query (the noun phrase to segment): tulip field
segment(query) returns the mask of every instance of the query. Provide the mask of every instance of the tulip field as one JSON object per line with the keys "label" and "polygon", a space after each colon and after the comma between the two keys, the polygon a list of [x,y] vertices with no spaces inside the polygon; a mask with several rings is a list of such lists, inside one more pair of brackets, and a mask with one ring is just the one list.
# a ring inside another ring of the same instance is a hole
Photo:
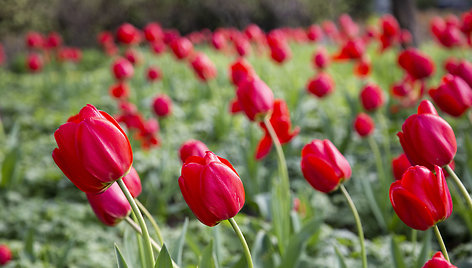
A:
{"label": "tulip field", "polygon": [[7,61],[0,47],[0,113],[0,267],[281,267],[390,267],[395,268],[472,267],[472,110],[472,52],[471,47],[472,11],[457,16],[437,17],[431,20],[430,38],[413,48],[410,32],[401,29],[393,16],[387,15],[371,21],[368,25],[358,24],[347,15],[305,28],[282,28],[265,32],[253,24],[244,29],[222,28],[183,34],[151,22],[141,29],[126,23],[111,31],[98,34],[96,48],[73,48],[65,45],[59,33],[27,33],[23,52]]}

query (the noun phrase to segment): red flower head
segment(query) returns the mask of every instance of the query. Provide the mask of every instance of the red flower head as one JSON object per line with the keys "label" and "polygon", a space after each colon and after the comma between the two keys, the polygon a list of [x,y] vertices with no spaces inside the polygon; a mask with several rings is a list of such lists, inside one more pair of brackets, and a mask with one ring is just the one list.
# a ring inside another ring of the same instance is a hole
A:
{"label": "red flower head", "polygon": [[369,75],[371,71],[371,64],[370,59],[366,56],[364,57],[358,61],[354,67],[354,74],[358,76],[359,77],[365,77]]}
{"label": "red flower head", "polygon": [[155,41],[150,44],[151,50],[154,54],[160,54],[165,51],[166,47],[165,43],[161,40],[156,40],[158,41]]}
{"label": "red flower head", "polygon": [[307,87],[308,92],[309,92],[320,98],[322,98],[328,95],[334,90],[334,85],[335,87],[334,80],[328,75],[330,74],[319,72],[317,76],[309,80]]}
{"label": "red flower head", "polygon": [[100,32],[97,37],[97,41],[98,41],[100,45],[105,46],[112,44],[114,44],[114,38],[112,32],[106,31],[102,31],[104,32]]}
{"label": "red flower head", "polygon": [[134,73],[134,69],[133,66],[127,59],[123,58],[119,58],[114,61],[114,62],[112,66],[112,71],[114,75],[117,80],[125,80],[132,77]]}
{"label": "red flower head", "polygon": [[392,15],[388,14],[382,17],[380,21],[381,27],[381,32],[379,38],[380,38],[381,46],[381,51],[383,51],[387,49],[393,45],[398,41],[400,33],[400,27],[397,21]]}
{"label": "red flower head", "polygon": [[201,53],[196,53],[194,57],[193,57],[191,61],[191,65],[194,71],[198,78],[202,81],[207,81],[216,77],[217,73],[217,70],[214,64],[205,54]]}
{"label": "red flower head", "polygon": [[240,82],[246,80],[254,78],[256,74],[249,62],[247,62],[244,58],[240,58],[230,66],[230,68],[231,82],[236,86],[238,86]]}
{"label": "red flower head", "polygon": [[431,89],[429,93],[431,97],[439,108],[443,111],[453,116],[458,117],[462,115],[468,108],[472,106],[472,90],[466,82],[462,78],[448,74],[442,78],[441,84],[439,85],[437,89]]}
{"label": "red flower head", "polygon": [[141,143],[141,147],[145,150],[147,150],[154,146],[158,146],[160,143],[159,139],[157,135],[159,131],[159,126],[158,121],[152,118],[146,121],[142,120],[142,124],[139,127],[138,131],[135,135],[135,139],[140,141]]}
{"label": "red flower head", "polygon": [[449,60],[447,65],[446,66],[446,70],[453,75],[461,77],[472,89],[472,63],[469,62],[465,60],[463,60],[459,62],[455,62],[451,60]]}
{"label": "red flower head", "polygon": [[161,70],[157,67],[153,66],[150,66],[147,70],[147,80],[150,82],[152,82],[160,80],[162,78],[162,74]]}
{"label": "red flower head", "polygon": [[315,42],[320,40],[323,36],[323,32],[320,26],[316,25],[311,25],[306,31],[307,38],[311,41]]}
{"label": "red flower head", "polygon": [[202,142],[198,140],[191,139],[183,143],[180,148],[179,153],[182,163],[185,163],[187,159],[191,156],[195,156],[204,157],[207,150],[208,151],[209,151],[208,147]]}
{"label": "red flower head", "polygon": [[335,55],[333,57],[334,60],[341,60],[356,59],[360,59],[363,57],[365,50],[365,45],[363,40],[361,39],[353,39],[345,42],[346,43],[342,46],[340,51]]}
{"label": "red flower head", "polygon": [[236,92],[239,104],[241,108],[247,116],[251,121],[259,121],[263,119],[273,108],[274,102],[274,96],[272,91],[263,81],[256,77],[252,79],[246,80],[240,83]]}
{"label": "red flower head", "polygon": [[162,40],[163,36],[163,31],[160,25],[161,24],[159,24],[155,22],[150,22],[152,23],[148,23],[143,30],[144,36],[147,41],[151,43],[156,42],[154,41]]}
{"label": "red flower head", "polygon": [[0,245],[0,265],[6,265],[12,258],[12,254],[8,246],[6,245]]}
{"label": "red flower head", "polygon": [[122,98],[126,99],[129,95],[129,88],[127,84],[123,82],[119,82],[116,84],[111,86],[109,90],[110,95],[115,98],[118,99],[122,99]]}
{"label": "red flower head", "polygon": [[155,98],[153,102],[152,107],[155,113],[158,117],[165,117],[169,116],[172,112],[172,101],[167,95],[163,94],[161,94]]}
{"label": "red flower head", "polygon": [[438,43],[442,45],[447,48],[450,48],[461,45],[463,41],[462,38],[462,34],[457,26],[452,24],[447,24],[441,17],[435,17],[431,20],[430,25],[431,31]]}
{"label": "red flower head", "polygon": [[29,32],[26,36],[26,41],[25,39],[26,45],[27,47],[31,49],[42,49],[45,44],[44,38],[43,37],[40,33],[34,32]]}
{"label": "red flower head", "polygon": [[324,193],[328,193],[337,189],[339,185],[350,178],[351,174],[351,167],[345,158],[329,140],[313,140],[313,141],[305,145],[302,150],[301,157],[302,155],[301,166],[302,172],[305,178],[311,185],[315,189]]}
{"label": "red flower head", "polygon": [[275,46],[271,46],[270,48],[271,54],[271,58],[277,63],[281,64],[286,61],[290,59],[292,55],[290,48],[287,44],[283,43]]}
{"label": "red flower head", "polygon": [[227,45],[226,37],[225,36],[222,32],[218,31],[216,31],[212,34],[211,39],[211,43],[216,50],[220,50],[224,49]]}
{"label": "red flower head", "polygon": [[27,60],[26,65],[30,72],[38,72],[42,70],[43,66],[43,61],[40,55],[35,53],[30,53],[27,58]]}
{"label": "red flower head", "polygon": [[196,156],[190,156],[182,166],[181,175],[178,180],[182,194],[187,204],[198,219],[204,224],[211,227],[216,225],[221,221],[229,219],[233,217],[240,211],[244,204],[245,200],[245,194],[242,182],[238,174],[231,164],[226,159],[216,156],[213,152],[207,151],[204,157]]}
{"label": "red flower head", "polygon": [[129,141],[125,133],[114,119],[108,114],[102,111],[98,111],[94,106],[89,104],[83,108],[78,114],[69,118],[67,122],[59,127],[54,134],[58,147],[54,149],[52,156],[57,165],[72,182],[82,191],[92,193],[98,193],[102,192],[115,181],[127,174],[132,164],[133,156]]}
{"label": "red flower head", "polygon": [[102,193],[86,193],[87,199],[95,214],[100,221],[106,225],[110,226],[114,226],[120,222],[125,218],[131,213],[131,207],[127,199],[117,183],[114,183],[107,189]]}
{"label": "red flower head", "polygon": [[370,116],[364,113],[361,113],[355,118],[354,123],[354,128],[359,135],[359,136],[364,137],[368,136],[374,131],[375,127],[375,126],[374,122]]}
{"label": "red flower head", "polygon": [[435,174],[424,166],[412,166],[404,173],[401,179],[392,183],[390,187],[390,200],[395,211],[398,216],[405,224],[414,229],[421,230],[426,230],[437,223],[446,219],[451,215],[453,207],[451,198],[444,174],[440,167],[435,166]]}
{"label": "red flower head", "polygon": [[357,36],[359,32],[359,28],[358,26],[352,19],[348,14],[345,13],[340,16],[338,20],[340,28],[340,31],[344,38],[349,39],[353,38]]}
{"label": "red flower head", "polygon": [[401,52],[398,57],[398,63],[412,78],[417,79],[421,79],[429,77],[434,71],[434,64],[432,60],[427,55],[422,53],[418,50],[413,48],[409,48]]}
{"label": "red flower head", "polygon": [[173,53],[177,59],[182,60],[188,57],[193,51],[193,46],[191,42],[186,38],[185,37],[181,37],[174,40],[170,43],[170,46],[173,52]]}
{"label": "red flower head", "polygon": [[[290,118],[290,113],[287,105],[284,100],[279,99],[274,100],[274,106],[273,111],[271,115],[270,122],[275,131],[280,143],[283,144],[290,142],[300,131],[300,127],[296,127],[293,131],[291,130],[292,126]],[[259,160],[263,158],[268,155],[271,149],[272,145],[272,140],[268,130],[265,125],[261,121],[260,126],[264,131],[264,135],[257,146],[255,159]]]}
{"label": "red flower head", "polygon": [[468,12],[464,12],[461,17],[461,24],[460,28],[463,33],[467,35],[470,35],[472,32],[472,11],[469,10]]}
{"label": "red flower head", "polygon": [[138,65],[142,60],[142,56],[137,50],[130,48],[128,48],[125,52],[124,56],[130,63],[134,65]]}
{"label": "red flower head", "polygon": [[413,89],[410,83],[409,83],[405,81],[400,81],[402,82],[397,83],[392,86],[391,91],[394,97],[401,98],[407,96]]}
{"label": "red flower head", "polygon": [[435,165],[444,166],[450,163],[453,159],[456,153],[457,149],[456,139],[453,131],[451,127],[445,120],[438,116],[437,112],[432,103],[427,100],[423,100],[418,107],[418,114],[414,114],[407,118],[402,127],[402,132],[398,132],[398,136],[402,147],[410,162],[415,165],[422,165],[432,169]]}
{"label": "red flower head", "polygon": [[384,94],[382,90],[378,85],[370,83],[366,85],[363,89],[360,94],[360,99],[363,106],[366,111],[373,111],[377,109],[383,105],[385,101],[385,99]]}
{"label": "red flower head", "polygon": [[46,40],[46,47],[49,48],[57,48],[61,46],[62,44],[62,38],[60,34],[56,32],[50,32]]}
{"label": "red flower head", "polygon": [[234,46],[234,47],[239,56],[243,57],[249,54],[250,50],[250,44],[246,37],[241,35],[234,38],[233,42]]}
{"label": "red flower head", "polygon": [[431,259],[425,263],[425,265],[421,268],[456,268],[458,267],[454,265],[447,261],[444,257],[442,253],[438,251],[433,255],[432,259]]}
{"label": "red flower head", "polygon": [[141,40],[141,34],[139,30],[132,25],[128,23],[123,23],[117,30],[116,35],[117,41],[127,45],[137,44],[142,41]]}
{"label": "red flower head", "polygon": [[76,48],[68,47],[60,47],[57,53],[58,60],[63,62],[66,61],[72,62],[76,63],[80,61],[82,57],[82,53],[80,49]]}
{"label": "red flower head", "polygon": [[319,47],[315,54],[313,54],[313,56],[312,61],[315,68],[319,69],[323,69],[327,67],[329,63],[330,59],[327,50],[323,47]]}
{"label": "red flower head", "polygon": [[397,157],[393,159],[391,164],[392,166],[392,170],[395,180],[400,180],[402,177],[405,171],[410,167],[411,167],[411,163],[409,161],[407,157],[403,152],[402,154],[401,154]]}

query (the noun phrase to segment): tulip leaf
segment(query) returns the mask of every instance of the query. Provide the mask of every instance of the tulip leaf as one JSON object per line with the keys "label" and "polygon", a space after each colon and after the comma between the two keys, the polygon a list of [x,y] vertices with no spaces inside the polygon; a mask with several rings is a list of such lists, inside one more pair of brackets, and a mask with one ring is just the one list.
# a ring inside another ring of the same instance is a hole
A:
{"label": "tulip leaf", "polygon": [[382,213],[382,211],[376,199],[370,183],[365,179],[360,179],[361,182],[365,193],[365,197],[367,198],[368,202],[368,204],[380,228],[384,230],[388,229],[387,228],[384,217]]}
{"label": "tulip leaf", "polygon": [[218,268],[217,264],[215,260],[215,257],[213,253],[213,241],[211,241],[205,248],[202,253],[198,267],[201,268]]}
{"label": "tulip leaf", "polygon": [[171,250],[171,254],[173,259],[177,261],[175,262],[180,266],[182,266],[182,259],[183,249],[185,241],[189,222],[188,218],[185,218],[185,219],[180,236],[177,239]]}
{"label": "tulip leaf", "polygon": [[271,241],[270,237],[268,235],[265,231],[259,231],[256,236],[253,245],[251,252],[252,257],[254,266],[259,268],[268,267],[274,267],[272,256],[274,251]]}
{"label": "tulip leaf", "polygon": [[321,225],[321,220],[315,217],[305,223],[301,230],[290,238],[286,251],[282,259],[281,265],[279,265],[280,268],[289,267],[296,267],[300,256],[306,243],[319,229]]}
{"label": "tulip leaf", "polygon": [[[241,255],[243,256],[240,256],[239,260],[230,267],[232,268],[244,268],[248,267],[247,264],[245,256]],[[255,267],[257,267],[256,265]]]}
{"label": "tulip leaf", "polygon": [[339,266],[338,267],[342,268],[346,268],[348,267],[346,263],[345,258],[342,254],[339,249],[335,244],[334,246],[335,252],[339,262]]}
{"label": "tulip leaf", "polygon": [[11,184],[14,178],[16,173],[18,160],[19,156],[19,151],[18,147],[14,147],[5,155],[1,168],[1,173],[0,188],[2,188],[6,187]]}
{"label": "tulip leaf", "polygon": [[159,254],[156,262],[154,268],[173,268],[172,260],[165,245],[166,244],[164,244]]}
{"label": "tulip leaf", "polygon": [[403,254],[402,253],[398,244],[398,242],[395,236],[392,236],[390,245],[391,247],[391,255],[393,260],[393,264],[395,268],[406,268],[406,267]]}
{"label": "tulip leaf", "polygon": [[423,267],[424,263],[427,261],[429,253],[430,253],[431,249],[431,240],[432,234],[431,229],[430,229],[425,232],[425,235],[423,239],[421,250],[416,259],[415,266],[413,267],[418,268]]}
{"label": "tulip leaf", "polygon": [[128,268],[128,266],[120,250],[117,245],[116,243],[115,245],[115,251],[117,263],[117,267],[120,268]]}
{"label": "tulip leaf", "polygon": [[34,245],[35,235],[34,230],[33,228],[29,228],[26,234],[24,245],[24,249],[26,254],[31,261],[34,262],[36,258],[34,250]]}

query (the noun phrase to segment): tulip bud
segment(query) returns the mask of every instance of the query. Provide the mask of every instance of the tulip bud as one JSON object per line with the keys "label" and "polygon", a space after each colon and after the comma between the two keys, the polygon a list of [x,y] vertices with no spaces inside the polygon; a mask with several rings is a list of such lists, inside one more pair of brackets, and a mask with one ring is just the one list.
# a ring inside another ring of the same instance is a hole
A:
{"label": "tulip bud", "polygon": [[377,109],[383,105],[385,101],[384,95],[382,90],[378,85],[372,84],[367,84],[363,89],[360,94],[361,103],[366,111],[373,111]]}
{"label": "tulip bud", "polygon": [[324,47],[320,47],[313,56],[312,61],[314,66],[319,69],[323,69],[327,67],[329,63],[329,56],[327,51]]}
{"label": "tulip bud", "polygon": [[441,110],[453,116],[458,117],[462,115],[472,104],[472,90],[466,82],[458,76],[447,75],[442,78],[441,83],[437,89],[431,89],[429,93],[431,97]]}
{"label": "tulip bud", "polygon": [[132,25],[128,23],[123,23],[117,30],[116,37],[117,35],[117,40],[122,43],[127,45],[136,44],[140,42],[141,40],[141,35],[138,29],[137,29]]}
{"label": "tulip bud", "polygon": [[307,29],[307,33],[306,34],[308,39],[314,42],[315,42],[321,39],[323,36],[322,30],[320,26],[316,25],[312,25]]}
{"label": "tulip bud", "polygon": [[133,158],[131,147],[128,138],[117,122],[108,114],[102,111],[98,111],[94,106],[90,104],[82,108],[78,115],[70,117],[67,122],[59,127],[54,134],[58,147],[54,149],[52,156],[57,165],[72,182],[81,190],[88,193],[98,193],[102,192],[115,181],[127,174],[131,166]]}
{"label": "tulip bud", "polygon": [[155,113],[158,117],[165,117],[171,114],[172,112],[172,101],[167,95],[163,94],[161,94],[154,99],[152,107]]}
{"label": "tulip bud", "polygon": [[238,86],[237,92],[236,92],[239,104],[242,109],[246,114],[251,121],[261,121],[273,108],[274,100],[274,96],[271,89],[261,80],[256,77],[255,78],[243,81]]}
{"label": "tulip bud", "polygon": [[271,58],[277,63],[281,64],[292,57],[291,51],[290,48],[284,43],[279,45],[270,47],[271,53]]}
{"label": "tulip bud", "polygon": [[318,73],[317,76],[311,79],[308,84],[307,87],[308,92],[311,93],[320,98],[322,98],[330,94],[334,89],[335,84],[334,83],[333,79],[326,73]]}
{"label": "tulip bud", "polygon": [[114,61],[114,62],[112,66],[112,71],[114,75],[117,80],[124,80],[132,77],[134,73],[134,69],[133,66],[127,59],[123,58],[119,58]]}
{"label": "tulip bud", "polygon": [[221,221],[229,219],[233,217],[240,211],[244,204],[245,200],[245,194],[242,182],[237,172],[227,160],[217,156],[213,152],[207,151],[204,157],[196,156],[189,157],[182,166],[181,175],[178,180],[182,194],[187,204],[198,219],[204,224],[211,227],[216,225]]}
{"label": "tulip bud", "polygon": [[240,82],[249,79],[251,79],[256,76],[256,74],[251,65],[244,58],[240,58],[230,66],[230,68],[231,82],[236,86],[238,86]]}
{"label": "tulip bud", "polygon": [[146,40],[152,43],[163,38],[163,32],[161,27],[158,23],[154,22],[150,22],[152,23],[148,23],[143,30],[144,36]]}
{"label": "tulip bud", "polygon": [[375,124],[370,116],[364,113],[361,113],[355,118],[354,123],[354,128],[359,135],[359,136],[364,137],[368,136],[373,132],[375,128]]}
{"label": "tulip bud", "polygon": [[402,132],[397,133],[402,147],[410,162],[415,165],[422,165],[432,169],[434,165],[443,166],[449,164],[453,159],[456,153],[457,149],[456,139],[453,131],[449,124],[437,114],[436,110],[432,104],[428,100],[423,100],[418,107],[418,114],[412,115],[406,119],[402,126]]}
{"label": "tulip bud", "polygon": [[6,245],[0,245],[0,265],[5,265],[8,263],[9,263],[12,258],[12,254],[8,246]]}
{"label": "tulip bud", "polygon": [[442,253],[438,251],[433,255],[432,259],[431,259],[425,263],[425,265],[421,268],[457,268],[457,266],[453,265],[445,259],[443,254]]}
{"label": "tulip bud", "polygon": [[349,164],[342,154],[338,150],[329,140],[313,140],[312,142],[305,145],[302,150],[301,168],[305,179],[308,181],[313,188],[324,193],[328,193],[337,189],[339,185],[350,178],[351,174],[351,168]]}
{"label": "tulip bud", "polygon": [[127,98],[129,95],[129,88],[127,84],[123,82],[118,82],[120,83],[111,86],[109,90],[110,95],[115,98],[119,99],[123,98]]}
{"label": "tulip bud", "polygon": [[191,61],[191,65],[194,71],[198,78],[202,81],[207,81],[216,77],[217,73],[216,67],[213,63],[205,54],[201,53],[197,53],[192,59]]}
{"label": "tulip bud", "polygon": [[195,140],[191,139],[182,144],[179,151],[180,158],[183,164],[184,162],[185,164],[186,159],[190,157],[191,156],[197,156],[204,157],[207,150],[208,151],[209,151],[208,147],[202,142],[198,140]]}
{"label": "tulip bud", "polygon": [[113,226],[119,223],[131,213],[131,207],[126,198],[120,187],[117,183],[113,183],[111,186],[102,193],[86,193],[87,198],[91,207],[99,220],[106,225]]}
{"label": "tulip bud", "polygon": [[150,82],[152,82],[160,80],[162,76],[161,70],[157,67],[152,66],[148,68],[147,73],[147,80]]}
{"label": "tulip bud", "polygon": [[416,49],[411,48],[405,50],[399,54],[398,59],[399,64],[412,78],[417,79],[422,79],[430,76],[434,71],[434,64],[432,60],[425,54]]}
{"label": "tulip bud", "polygon": [[390,200],[395,211],[398,216],[405,224],[414,229],[421,230],[426,230],[441,221],[445,220],[451,215],[453,207],[451,198],[447,184],[444,176],[443,171],[439,166],[434,166],[435,174],[425,167],[421,166],[412,166],[404,173],[401,179],[392,183],[389,191],[390,195]]}
{"label": "tulip bud", "polygon": [[30,72],[38,72],[42,70],[43,66],[43,61],[40,55],[35,53],[30,53],[27,58],[27,60],[26,64]]}
{"label": "tulip bud", "polygon": [[182,60],[186,58],[190,55],[193,50],[193,45],[187,38],[184,37],[176,39],[170,43],[170,46],[174,54],[178,60]]}
{"label": "tulip bud", "polygon": [[31,49],[36,48],[34,49],[38,49],[42,48],[45,42],[43,37],[40,33],[34,32],[29,32],[26,36],[26,46]]}

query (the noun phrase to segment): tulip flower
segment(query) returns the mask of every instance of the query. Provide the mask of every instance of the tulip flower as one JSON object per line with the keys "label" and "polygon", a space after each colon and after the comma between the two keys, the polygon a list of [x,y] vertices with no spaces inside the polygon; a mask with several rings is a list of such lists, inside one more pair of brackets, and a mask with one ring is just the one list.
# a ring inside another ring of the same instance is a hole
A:
{"label": "tulip flower", "polygon": [[374,131],[375,127],[375,126],[374,122],[370,116],[364,113],[359,113],[356,117],[354,121],[354,128],[359,135],[359,136],[364,137],[369,136]]}
{"label": "tulip flower", "polygon": [[413,89],[410,83],[403,81],[393,85],[391,89],[391,92],[393,96],[398,98],[402,98],[406,96],[411,92],[413,91]]}
{"label": "tulip flower", "polygon": [[335,83],[334,85],[334,80],[327,73],[319,72],[315,77],[310,80],[309,81],[307,87],[308,92],[311,93],[320,98],[322,98],[330,94],[334,89]]}
{"label": "tulip flower", "polygon": [[43,47],[45,42],[43,37],[40,33],[34,32],[29,32],[28,34],[27,32],[25,43],[26,41],[26,46],[31,49],[39,49]]}
{"label": "tulip flower", "polygon": [[143,30],[144,36],[147,41],[151,43],[162,39],[163,37],[163,31],[161,27],[158,23],[154,22],[151,22],[147,24]]}
{"label": "tulip flower", "polygon": [[193,57],[190,63],[194,71],[198,78],[202,81],[207,81],[216,77],[217,73],[217,70],[214,64],[205,54],[201,53],[196,53]]}
{"label": "tulip flower", "polygon": [[147,80],[150,82],[152,82],[160,80],[162,76],[162,72],[161,71],[158,67],[152,66],[150,66],[147,70]]}
{"label": "tulip flower", "polygon": [[411,228],[423,231],[446,219],[451,215],[453,207],[451,198],[447,184],[444,175],[443,171],[439,166],[434,166],[435,174],[427,168],[422,166],[412,166],[405,172],[400,180],[393,182],[389,190],[390,200],[396,213],[403,222]]}
{"label": "tulip flower", "polygon": [[366,111],[373,111],[377,109],[383,105],[385,101],[385,98],[382,89],[377,85],[371,83],[366,85],[363,89],[360,94],[360,99],[363,106]]}
{"label": "tulip flower", "polygon": [[357,62],[354,67],[354,74],[359,77],[365,77],[369,75],[371,71],[371,63],[367,56],[364,57],[358,61]]}
{"label": "tulip flower", "polygon": [[82,57],[82,53],[80,49],[71,47],[62,47],[58,49],[57,53],[57,57],[60,62],[64,62],[67,61],[71,62],[76,63],[80,61]]}
{"label": "tulip flower", "polygon": [[379,37],[381,44],[381,50],[382,52],[389,48],[397,42],[399,41],[400,29],[400,27],[397,20],[392,15],[388,14],[385,14],[380,20],[381,28],[381,32],[379,36]]}
{"label": "tulip flower", "polygon": [[164,52],[166,48],[166,47],[165,43],[161,40],[156,40],[158,41],[155,41],[150,44],[151,50],[153,53],[158,55]]}
{"label": "tulip flower", "polygon": [[313,140],[313,141],[304,146],[301,155],[302,155],[301,166],[302,172],[305,178],[313,188],[324,193],[328,193],[337,189],[341,183],[349,179],[351,175],[351,168],[349,164],[342,154],[338,150],[329,140]]}
{"label": "tulip flower", "polygon": [[128,189],[133,198],[138,198],[142,191],[142,187],[141,180],[137,172],[134,167],[132,167],[127,175],[123,177],[123,181]]}
{"label": "tulip flower", "polygon": [[136,50],[131,48],[128,48],[125,52],[124,56],[130,63],[134,65],[138,65],[142,61],[141,57],[142,58],[141,54]]}
{"label": "tulip flower", "polygon": [[238,60],[233,63],[230,67],[230,74],[231,82],[236,86],[238,86],[240,82],[245,81],[243,80],[251,79],[256,76],[256,74],[249,62],[248,62],[243,58],[239,58]]}
{"label": "tulip flower", "polygon": [[226,39],[223,33],[217,31],[213,33],[211,39],[211,43],[216,50],[220,50],[224,49],[227,45],[226,43]]}
{"label": "tulip flower", "polygon": [[43,67],[43,61],[40,55],[35,53],[30,53],[27,58],[27,60],[26,64],[28,68],[31,72],[40,72]]}
{"label": "tulip flower", "polygon": [[426,262],[424,266],[421,268],[456,268],[458,267],[452,264],[447,260],[446,260],[444,256],[440,251],[436,252],[430,260]]}
{"label": "tulip flower", "polygon": [[319,69],[323,69],[327,67],[329,63],[329,56],[327,51],[324,47],[320,47],[313,56],[312,61],[315,68]]}
{"label": "tulip flower", "polygon": [[333,59],[336,60],[361,59],[364,54],[365,50],[365,45],[363,40],[361,39],[352,39],[347,41],[342,45],[341,49],[338,53],[333,56]]}
{"label": "tulip flower", "polygon": [[62,38],[60,34],[56,32],[51,32],[47,37],[45,43],[46,41],[46,47],[50,49],[52,49],[60,47],[62,44]]}
{"label": "tulip flower", "polygon": [[110,226],[114,226],[120,222],[125,218],[131,213],[131,207],[121,189],[118,184],[114,183],[107,189],[102,193],[87,193],[86,195],[89,202],[95,214],[100,221],[106,225]]}
{"label": "tulip flower", "polygon": [[402,154],[401,154],[397,157],[393,159],[391,164],[392,168],[392,170],[395,180],[401,180],[402,177],[405,171],[410,167],[411,167],[411,163],[409,161],[407,157],[403,152]]}
{"label": "tulip flower", "polygon": [[288,45],[284,43],[274,46],[271,46],[270,49],[271,53],[271,57],[276,63],[281,64],[290,59],[292,55],[291,52],[291,51]]}
{"label": "tulip flower", "polygon": [[0,245],[0,265],[5,265],[10,262],[12,258],[12,254],[8,246],[6,245]]}
{"label": "tulip flower", "polygon": [[248,55],[250,51],[250,44],[246,37],[244,36],[239,36],[235,38],[234,38],[233,42],[235,50],[240,57],[243,57]]}
{"label": "tulip flower", "polygon": [[131,147],[128,138],[117,122],[108,114],[102,111],[97,110],[94,106],[89,104],[80,110],[79,114],[69,118],[67,122],[59,127],[54,134],[58,147],[54,149],[52,156],[55,162],[68,178],[81,190],[88,193],[101,193],[115,181],[126,175],[130,169],[133,158]]}
{"label": "tulip flower", "polygon": [[127,84],[123,82],[120,82],[116,84],[111,86],[109,90],[110,95],[115,98],[118,99],[127,98],[129,95],[129,88]]}
{"label": "tulip flower", "polygon": [[433,170],[433,165],[444,166],[450,163],[453,159],[457,150],[457,145],[454,133],[450,125],[438,115],[436,110],[431,102],[423,99],[418,108],[418,113],[410,116],[405,121],[402,126],[402,131],[397,134],[403,149],[410,162],[415,165],[423,165]]}
{"label": "tulip flower", "polygon": [[[279,99],[274,100],[274,107],[269,121],[275,132],[281,145],[289,142],[300,132],[300,128],[298,127],[291,131],[292,126],[291,123],[289,110],[287,105],[284,100]],[[269,132],[265,124],[266,123],[261,122],[260,125],[264,131],[264,135],[257,146],[255,159],[259,160],[267,156],[271,149],[272,145],[272,140]]]}
{"label": "tulip flower", "polygon": [[181,38],[176,39],[170,43],[170,48],[172,49],[173,53],[178,60],[182,60],[186,58],[190,55],[193,50],[193,46],[191,42],[186,38],[185,37],[181,37]]}
{"label": "tulip flower", "polygon": [[158,146],[160,143],[160,141],[157,135],[159,131],[159,126],[158,121],[152,118],[146,121],[142,121],[142,123],[139,128],[137,134],[136,132],[135,138],[141,142],[141,147],[145,150],[147,150],[154,146]]}
{"label": "tulip flower", "polygon": [[274,96],[271,89],[266,85],[263,81],[256,77],[252,79],[246,80],[240,83],[236,92],[239,104],[241,108],[247,116],[251,121],[258,121],[262,120],[272,110],[274,103]]}
{"label": "tulip flower", "polygon": [[311,41],[315,42],[320,40],[323,36],[323,33],[321,27],[317,25],[311,25],[306,31],[307,38]]}
{"label": "tulip flower", "polygon": [[469,61],[464,60],[457,62],[449,60],[445,66],[447,71],[452,74],[461,78],[472,88],[472,63],[468,62]]}
{"label": "tulip flower", "polygon": [[128,23],[123,23],[125,24],[120,25],[116,33],[117,41],[127,45],[138,44],[141,40],[141,34],[137,28],[136,28],[132,25]]}
{"label": "tulip flower", "polygon": [[117,80],[124,80],[132,77],[134,73],[134,69],[133,66],[127,59],[123,58],[118,58],[113,62],[112,67],[112,71],[114,75]]}
{"label": "tulip flower", "polygon": [[448,74],[449,75],[444,76],[438,88],[429,90],[429,93],[431,97],[441,110],[453,116],[458,117],[462,115],[468,108],[472,106],[472,90],[466,82],[462,78]]}
{"label": "tulip flower", "polygon": [[398,57],[398,63],[412,78],[417,79],[421,79],[429,77],[434,71],[434,64],[430,57],[416,49],[410,48],[400,53]]}
{"label": "tulip flower", "polygon": [[198,140],[197,140],[192,139],[187,141],[182,144],[179,150],[180,160],[181,158],[182,163],[185,163],[187,159],[191,156],[195,156],[204,157],[207,151],[209,151],[208,147],[202,142]]}
{"label": "tulip flower", "polygon": [[161,94],[155,98],[153,102],[152,107],[155,113],[158,117],[165,117],[169,116],[172,112],[172,101],[167,95],[163,94]]}

